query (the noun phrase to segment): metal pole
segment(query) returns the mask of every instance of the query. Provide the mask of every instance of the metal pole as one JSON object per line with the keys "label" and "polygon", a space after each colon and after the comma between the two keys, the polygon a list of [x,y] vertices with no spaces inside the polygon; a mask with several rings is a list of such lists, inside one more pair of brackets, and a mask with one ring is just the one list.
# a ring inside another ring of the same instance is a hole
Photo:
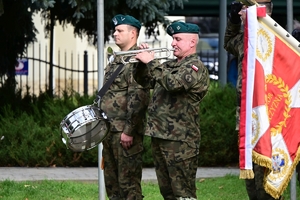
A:
{"label": "metal pole", "polygon": [[[99,89],[103,86],[104,59],[103,48],[104,50],[104,0],[97,0],[97,34],[98,56],[98,87]],[[101,142],[98,146],[98,178],[99,196],[99,200],[105,200],[106,193],[105,190],[104,175],[101,166],[102,152],[103,146]]]}
{"label": "metal pole", "polygon": [[[292,33],[293,29],[293,0],[287,0],[287,31],[290,33]],[[290,192],[291,200],[296,200],[297,196],[296,187],[296,172],[294,171],[293,175],[290,182]]]}
{"label": "metal pole", "polygon": [[[292,33],[293,29],[293,0],[287,0],[287,31],[290,33]],[[291,200],[296,200],[297,196],[296,187],[296,172],[294,171],[293,175],[290,182],[290,192]]]}
{"label": "metal pole", "polygon": [[84,95],[88,95],[88,56],[87,51],[84,51]]}
{"label": "metal pole", "polygon": [[289,33],[292,33],[293,29],[293,0],[287,0],[287,29]]}
{"label": "metal pole", "polygon": [[225,49],[223,48],[225,31],[227,22],[227,14],[226,16],[227,8],[227,0],[226,1],[222,0],[220,0],[220,10],[219,21],[220,19],[219,28],[219,54],[218,69],[219,75],[218,73],[219,82],[221,86],[225,86],[227,82],[227,58]]}
{"label": "metal pole", "polygon": [[294,172],[291,179],[290,184],[290,192],[291,200],[295,200],[297,199],[296,195],[297,197],[296,186],[296,171],[294,171]]}

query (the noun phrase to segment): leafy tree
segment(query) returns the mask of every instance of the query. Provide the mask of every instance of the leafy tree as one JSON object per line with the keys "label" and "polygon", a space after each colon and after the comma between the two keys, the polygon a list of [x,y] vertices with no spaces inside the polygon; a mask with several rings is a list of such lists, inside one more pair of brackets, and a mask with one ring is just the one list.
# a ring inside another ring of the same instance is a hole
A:
{"label": "leafy tree", "polygon": [[[16,59],[24,54],[28,44],[34,41],[37,31],[33,23],[32,15],[38,11],[42,10],[42,16],[46,21],[45,30],[52,41],[53,28],[57,22],[63,25],[71,24],[74,28],[74,34],[81,36],[88,36],[88,40],[96,45],[97,37],[97,0],[0,0],[0,77],[8,75],[8,81],[11,77],[11,85],[15,87],[15,69]],[[183,7],[183,2],[188,0],[104,0],[104,21],[105,25],[104,36],[104,41],[108,41],[110,33],[110,23],[114,15],[119,14],[128,14],[133,16],[140,20],[145,27],[148,35],[155,35],[159,34],[157,27],[158,23],[162,23],[165,27],[169,23],[165,18],[169,10],[178,7]],[[51,66],[49,76],[52,77]],[[50,95],[53,89],[49,88]],[[50,80],[50,86],[52,85]],[[50,57],[51,60],[51,52]]]}
{"label": "leafy tree", "polygon": [[[111,32],[110,28],[111,20],[116,14],[129,14],[140,20],[145,27],[148,35],[160,35],[156,30],[158,23],[162,23],[165,27],[170,22],[165,17],[172,8],[179,7],[183,8],[183,2],[188,0],[124,0],[104,0],[104,22],[105,26],[104,35],[105,36],[104,40],[108,41]],[[42,13],[42,15],[48,22],[46,26],[46,31],[51,31],[51,14],[53,19],[63,25],[70,24],[74,26],[74,33],[79,36],[88,36],[88,40],[96,44],[97,38],[97,0],[56,0],[55,6]]]}
{"label": "leafy tree", "polygon": [[[33,23],[33,14],[41,9],[45,9],[53,5],[54,1],[52,0],[0,0],[0,77],[7,76],[7,80],[6,84],[10,85],[13,89],[16,84],[14,77],[15,77],[15,67],[17,58],[22,56],[24,54],[28,44],[34,41],[37,31]],[[2,87],[4,82],[0,82]]]}

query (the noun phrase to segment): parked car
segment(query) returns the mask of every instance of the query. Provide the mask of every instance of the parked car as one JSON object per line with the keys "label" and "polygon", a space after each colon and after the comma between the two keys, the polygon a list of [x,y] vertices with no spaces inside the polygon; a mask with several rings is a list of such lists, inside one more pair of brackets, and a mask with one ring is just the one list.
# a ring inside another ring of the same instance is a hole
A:
{"label": "parked car", "polygon": [[218,80],[218,70],[219,62],[218,64],[219,48],[219,37],[217,33],[212,33],[210,34],[201,34],[200,37],[197,47],[197,52],[201,61],[202,61],[204,65],[208,68],[209,74],[211,79],[216,80]]}
{"label": "parked car", "polygon": [[[199,58],[207,68],[209,72],[210,79],[214,80],[218,80],[218,70],[219,64],[218,60],[219,56],[219,35],[216,33],[211,33],[209,34],[201,34],[200,37],[199,41],[197,45],[197,52],[199,56]],[[237,64],[237,59],[232,55],[228,53],[227,64],[227,83],[231,83],[234,87],[236,84],[238,73]]]}

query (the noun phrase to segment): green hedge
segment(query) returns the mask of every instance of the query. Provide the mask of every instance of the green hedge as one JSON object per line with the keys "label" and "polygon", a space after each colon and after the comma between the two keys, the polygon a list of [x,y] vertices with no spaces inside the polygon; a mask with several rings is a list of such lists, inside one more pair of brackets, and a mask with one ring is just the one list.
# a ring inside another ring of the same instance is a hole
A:
{"label": "green hedge", "polygon": [[[64,117],[73,110],[81,106],[92,104],[95,97],[91,97],[81,96],[75,93],[69,92],[65,92],[63,98],[50,98],[44,93],[40,94],[39,97],[32,96],[28,93],[22,98],[19,90],[15,96],[10,95],[11,100],[0,101],[0,122],[1,126],[0,131],[0,137],[4,135],[4,139],[0,141],[0,166],[28,166],[32,167],[63,166],[81,166],[85,167],[90,166],[98,166],[98,147],[82,153],[74,153],[67,149],[61,140],[59,124]],[[201,139],[199,161],[199,166],[221,166],[234,164],[238,163],[237,134],[234,130],[235,126],[235,89],[229,86],[221,87],[213,84],[200,106],[201,110],[200,113],[201,119],[200,123],[201,135]],[[146,136],[144,142],[145,151],[143,157],[144,165],[147,167],[153,166],[150,145],[150,138]],[[0,94],[4,89],[0,88]]]}

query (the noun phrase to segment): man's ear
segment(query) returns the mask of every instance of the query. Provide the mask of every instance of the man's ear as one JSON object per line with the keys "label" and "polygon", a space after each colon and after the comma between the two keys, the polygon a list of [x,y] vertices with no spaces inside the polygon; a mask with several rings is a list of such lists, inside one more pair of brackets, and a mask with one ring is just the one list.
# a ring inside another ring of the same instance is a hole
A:
{"label": "man's ear", "polygon": [[191,37],[190,44],[191,49],[192,47],[196,46],[196,39],[193,37]]}
{"label": "man's ear", "polygon": [[137,32],[135,29],[131,29],[130,33],[132,38],[137,38],[138,37]]}

